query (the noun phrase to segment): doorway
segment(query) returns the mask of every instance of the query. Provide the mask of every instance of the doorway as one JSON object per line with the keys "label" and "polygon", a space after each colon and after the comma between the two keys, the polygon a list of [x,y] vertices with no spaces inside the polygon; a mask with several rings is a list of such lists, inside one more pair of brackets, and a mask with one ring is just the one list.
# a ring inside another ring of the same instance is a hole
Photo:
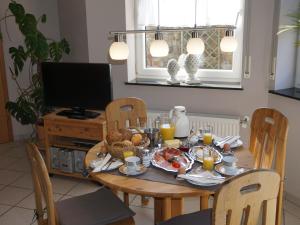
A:
{"label": "doorway", "polygon": [[8,93],[6,76],[5,69],[5,65],[3,47],[2,39],[0,37],[0,144],[9,142],[13,141],[11,118],[9,114],[5,108],[5,105],[8,100]]}

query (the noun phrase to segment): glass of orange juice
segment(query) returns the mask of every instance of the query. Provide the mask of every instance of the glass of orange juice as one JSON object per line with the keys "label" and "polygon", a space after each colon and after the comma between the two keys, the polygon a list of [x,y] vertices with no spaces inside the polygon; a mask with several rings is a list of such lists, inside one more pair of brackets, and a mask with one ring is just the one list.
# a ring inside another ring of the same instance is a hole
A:
{"label": "glass of orange juice", "polygon": [[214,159],[209,149],[205,149],[203,153],[203,169],[206,170],[212,171],[214,167]]}
{"label": "glass of orange juice", "polygon": [[209,126],[204,130],[203,135],[203,144],[206,145],[211,145],[212,143],[213,138],[212,135],[212,128]]}
{"label": "glass of orange juice", "polygon": [[175,126],[174,125],[169,117],[162,117],[161,120],[160,131],[162,138],[165,142],[165,140],[170,140],[174,139],[175,130]]}

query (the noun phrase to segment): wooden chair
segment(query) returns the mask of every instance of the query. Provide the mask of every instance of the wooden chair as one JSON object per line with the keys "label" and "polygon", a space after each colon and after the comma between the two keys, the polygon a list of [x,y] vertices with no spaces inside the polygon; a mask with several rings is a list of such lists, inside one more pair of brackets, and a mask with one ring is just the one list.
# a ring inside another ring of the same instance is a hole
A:
{"label": "wooden chair", "polygon": [[162,223],[159,225],[180,225],[184,224],[193,225],[239,225],[260,224],[259,221],[263,225],[274,225],[276,218],[276,207],[280,181],[280,177],[278,173],[268,170],[253,170],[235,177],[226,181],[225,182],[215,196],[215,200],[213,209],[207,209],[194,213],[178,216]]}
{"label": "wooden chair", "polygon": [[[132,217],[135,214],[129,208],[122,203],[122,201],[109,190],[105,188],[102,188],[95,192],[68,199],[54,203],[53,196],[52,186],[45,163],[37,147],[33,144],[27,144],[27,153],[31,164],[33,181],[35,194],[36,210],[38,225],[79,225],[110,224],[134,225],[134,221]],[[45,202],[46,208],[43,207]],[[44,218],[46,213],[47,218]]]}
{"label": "wooden chair", "polygon": [[142,127],[146,126],[147,120],[147,108],[145,103],[142,99],[131,97],[127,97],[129,98],[125,98],[117,99],[108,104],[105,111],[106,115],[107,127],[108,132],[112,130],[124,128],[128,125],[131,127]]}
{"label": "wooden chair", "polygon": [[276,216],[276,225],[281,225],[282,217],[283,192],[284,186],[285,169],[286,153],[286,149],[288,129],[288,120],[283,114],[278,111],[274,109],[266,108],[259,108],[253,113],[252,118],[251,126],[250,145],[250,150],[254,156],[255,162],[255,168],[273,169],[279,173],[281,180],[278,198]]}
{"label": "wooden chair", "polygon": [[[107,128],[107,132],[118,129],[129,127],[145,127],[147,124],[147,108],[145,102],[141,99],[133,97],[129,97],[127,98],[123,98],[117,99],[108,104],[105,110],[106,116]],[[124,193],[124,201],[128,206],[129,202],[129,197],[128,193]],[[142,205],[148,205],[148,199],[142,195]]]}

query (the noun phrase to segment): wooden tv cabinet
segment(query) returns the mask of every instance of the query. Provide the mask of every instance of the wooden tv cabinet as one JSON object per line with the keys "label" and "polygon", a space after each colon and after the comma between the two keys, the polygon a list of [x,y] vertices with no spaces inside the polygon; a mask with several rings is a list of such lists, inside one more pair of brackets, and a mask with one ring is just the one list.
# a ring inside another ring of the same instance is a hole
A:
{"label": "wooden tv cabinet", "polygon": [[78,139],[82,140],[101,141],[105,138],[106,134],[106,121],[104,112],[96,118],[92,119],[81,120],[77,119],[72,119],[62,116],[56,115],[59,110],[44,116],[45,144],[45,156],[47,168],[50,174],[55,174],[69,176],[79,178],[84,178],[81,173],[71,173],[63,172],[60,170],[52,168],[51,163],[50,147],[54,147],[71,149],[76,150],[83,151],[87,152],[90,148],[85,146],[79,146],[72,141]]}

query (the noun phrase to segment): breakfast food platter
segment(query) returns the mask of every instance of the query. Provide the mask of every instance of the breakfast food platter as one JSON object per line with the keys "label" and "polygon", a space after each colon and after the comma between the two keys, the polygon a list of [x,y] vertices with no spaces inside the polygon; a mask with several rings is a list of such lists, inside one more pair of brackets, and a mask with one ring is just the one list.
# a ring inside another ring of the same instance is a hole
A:
{"label": "breakfast food platter", "polygon": [[223,157],[222,154],[218,153],[220,152],[218,151],[212,147],[206,146],[195,146],[191,148],[190,147],[189,153],[190,157],[195,160],[201,163],[203,163],[203,161],[204,151],[208,150],[211,156],[212,156],[214,160],[214,164],[218,164],[222,162]]}
{"label": "breakfast food platter", "polygon": [[160,168],[166,171],[173,172],[177,172],[181,168],[185,168],[186,171],[191,169],[194,162],[194,160],[184,153],[178,149],[174,148],[165,148],[163,149],[157,150],[154,154],[152,159],[151,162],[153,166]]}

